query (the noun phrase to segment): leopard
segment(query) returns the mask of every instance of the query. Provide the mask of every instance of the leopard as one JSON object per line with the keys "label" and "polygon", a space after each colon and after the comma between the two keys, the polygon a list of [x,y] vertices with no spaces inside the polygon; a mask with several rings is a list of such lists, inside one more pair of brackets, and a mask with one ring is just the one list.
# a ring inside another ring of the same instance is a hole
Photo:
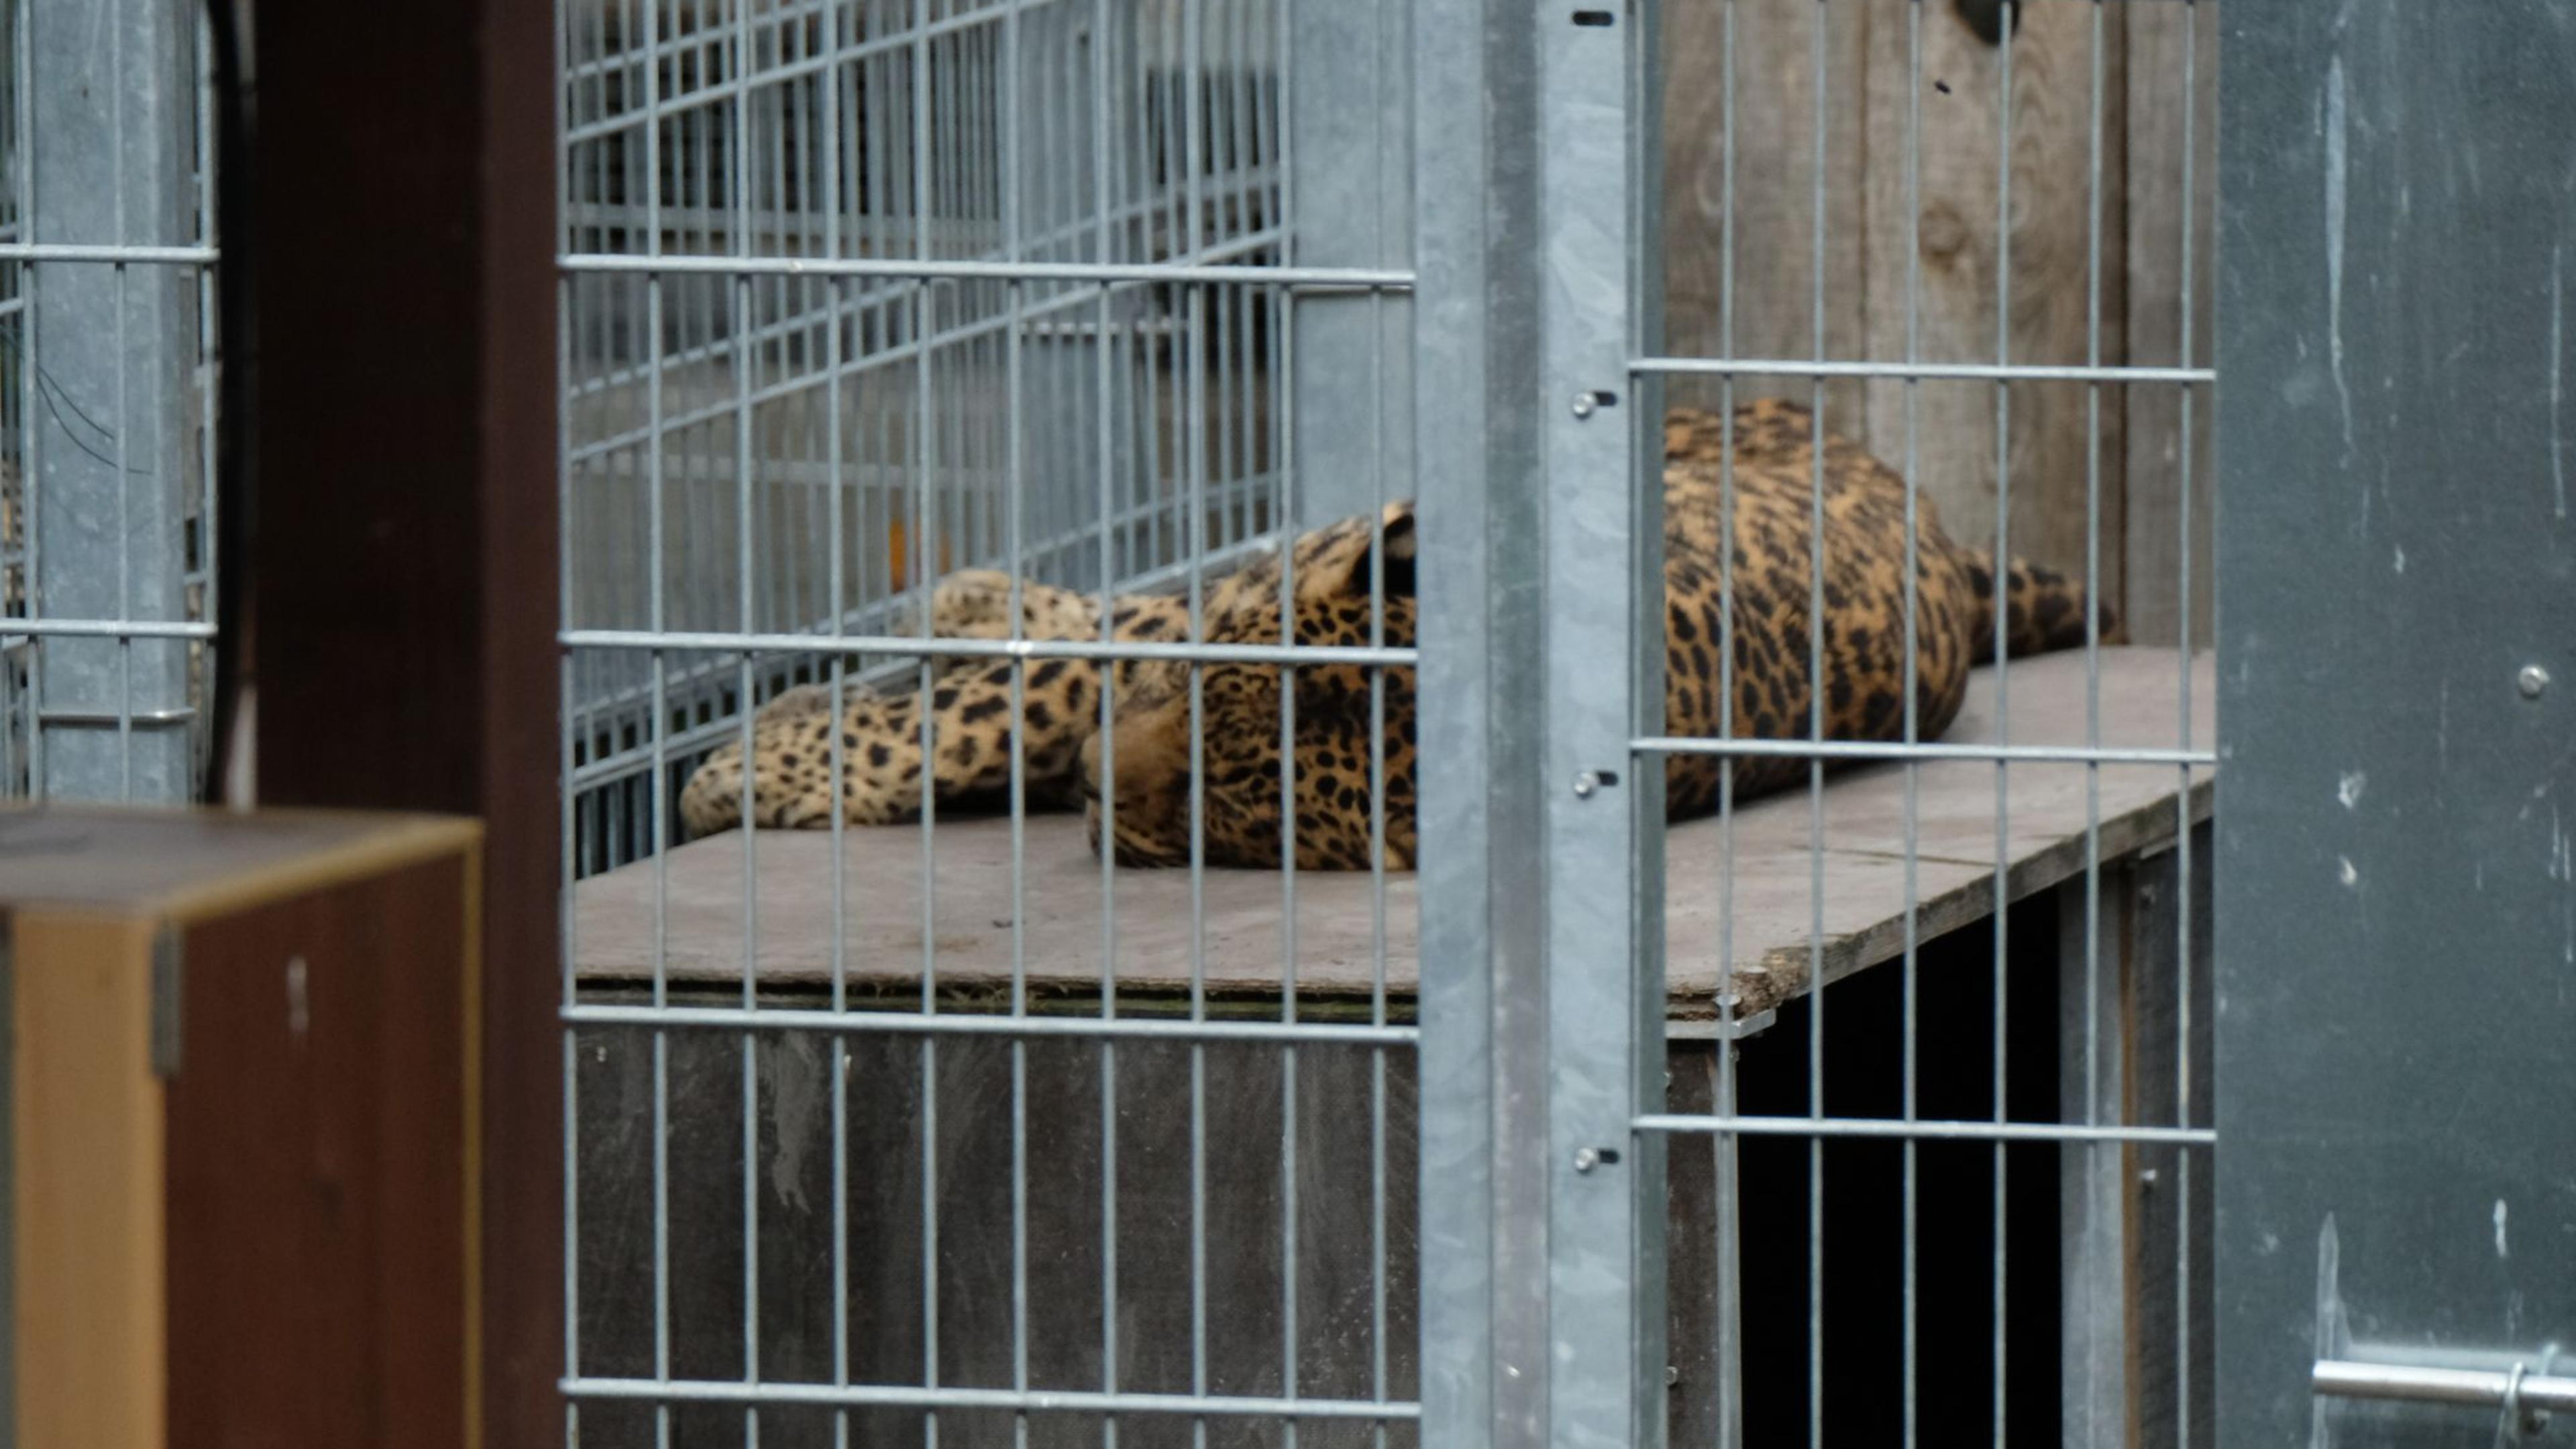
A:
{"label": "leopard", "polygon": [[[686,782],[678,806],[691,839],[741,826],[792,829],[914,823],[925,813],[1083,811],[1091,848],[1124,867],[1411,871],[1418,862],[1419,753],[1414,668],[1361,650],[1414,647],[1418,631],[1416,507],[1402,500],[1304,532],[1196,590],[1098,596],[980,569],[943,576],[929,598],[931,638],[1044,641],[1033,649],[932,658],[927,690],[801,685],[758,711],[749,738],[718,747]],[[2013,555],[2003,562],[2000,629],[1995,553],[1953,540],[1933,501],[1853,440],[1818,428],[1807,405],[1773,397],[1717,411],[1677,405],[1663,414],[1664,730],[1669,737],[1886,742],[1939,739],[1961,713],[1973,668],[2007,658],[2124,640],[2120,615],[2068,572]],[[1671,751],[1663,759],[1665,818],[1679,824],[1806,783],[1814,767],[1809,756]],[[1342,651],[1290,669],[1257,649],[1290,642]],[[1105,661],[1078,657],[1075,646],[1104,639],[1126,648]],[[1912,536],[1913,648],[1906,648],[1908,534]],[[1195,664],[1168,644],[1219,654]]]}

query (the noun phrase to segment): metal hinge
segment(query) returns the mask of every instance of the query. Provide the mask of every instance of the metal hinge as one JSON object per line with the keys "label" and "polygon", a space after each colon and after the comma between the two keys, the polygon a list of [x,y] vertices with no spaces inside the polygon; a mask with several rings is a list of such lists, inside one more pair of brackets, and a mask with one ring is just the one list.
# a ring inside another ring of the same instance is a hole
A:
{"label": "metal hinge", "polygon": [[183,962],[180,934],[175,927],[165,925],[156,932],[151,949],[151,1064],[156,1075],[166,1079],[176,1075],[181,1066]]}

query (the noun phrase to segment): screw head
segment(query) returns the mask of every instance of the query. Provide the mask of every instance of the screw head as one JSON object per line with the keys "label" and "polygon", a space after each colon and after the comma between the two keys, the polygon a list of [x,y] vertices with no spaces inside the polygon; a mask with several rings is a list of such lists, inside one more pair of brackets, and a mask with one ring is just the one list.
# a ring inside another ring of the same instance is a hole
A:
{"label": "screw head", "polygon": [[2517,686],[2520,693],[2525,699],[2536,699],[2544,692],[2550,681],[2550,675],[2542,665],[2534,664],[2522,667],[2517,678]]}
{"label": "screw head", "polygon": [[1591,1147],[1578,1148],[1573,1157],[1573,1168],[1578,1173],[1589,1173],[1599,1164],[1599,1152]]}
{"label": "screw head", "polygon": [[1680,1380],[1680,1371],[1677,1365],[1668,1364],[1665,1371],[1665,1382],[1668,1387],[1679,1385]]}
{"label": "screw head", "polygon": [[1594,413],[1596,404],[1594,394],[1587,390],[1576,394],[1571,405],[1572,414],[1579,419],[1587,419]]}

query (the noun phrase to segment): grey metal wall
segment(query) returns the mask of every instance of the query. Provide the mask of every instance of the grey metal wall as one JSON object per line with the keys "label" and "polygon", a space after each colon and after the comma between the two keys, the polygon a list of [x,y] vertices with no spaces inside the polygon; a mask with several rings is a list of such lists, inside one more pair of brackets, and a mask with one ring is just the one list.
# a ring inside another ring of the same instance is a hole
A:
{"label": "grey metal wall", "polygon": [[2220,355],[2233,386],[2220,415],[2221,656],[2227,755],[2218,848],[2221,1410],[2226,1442],[2419,1445],[2515,1443],[2523,1426],[2498,1406],[2520,1371],[2535,1405],[2571,1388],[2561,1347],[2576,1331],[2576,1115],[2568,1110],[2570,999],[2576,988],[2576,874],[2569,857],[2576,553],[2564,440],[2571,226],[2576,228],[2576,6],[2541,0],[2447,7],[2351,0],[2228,9]]}

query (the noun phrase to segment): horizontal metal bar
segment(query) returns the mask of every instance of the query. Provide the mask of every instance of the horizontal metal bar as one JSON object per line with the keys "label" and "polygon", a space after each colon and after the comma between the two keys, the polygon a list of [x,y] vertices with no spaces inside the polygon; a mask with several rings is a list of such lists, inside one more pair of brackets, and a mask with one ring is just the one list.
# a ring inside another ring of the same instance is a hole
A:
{"label": "horizontal metal bar", "polygon": [[46,709],[38,711],[37,720],[46,725],[97,726],[171,727],[188,724],[196,719],[198,712],[192,705],[121,713],[94,710]]}
{"label": "horizontal metal bar", "polygon": [[1414,273],[1400,269],[1275,266],[1221,264],[997,261],[976,259],[814,258],[767,256],[647,255],[569,253],[558,256],[558,266],[566,272],[722,276],[899,277],[1008,281],[1156,282],[1348,288],[1401,291],[1412,288]]}
{"label": "horizontal metal bar", "polygon": [[630,1026],[662,1029],[787,1030],[888,1035],[926,1035],[1310,1043],[1331,1045],[1406,1046],[1418,1041],[1418,1030],[1411,1026],[1278,1021],[1274,1019],[1211,1020],[1170,1017],[1026,1016],[963,1012],[839,1011],[782,1008],[617,1006],[575,1003],[559,1008],[559,1019],[569,1024]]}
{"label": "horizontal metal bar", "polygon": [[2109,1126],[2015,1122],[1742,1116],[1675,1114],[1645,1114],[1632,1120],[1635,1131],[1650,1132],[1778,1136],[2056,1142],[2125,1142],[2212,1146],[2217,1139],[2214,1129],[2147,1126]]}
{"label": "horizontal metal bar", "polygon": [[116,264],[211,265],[219,260],[218,248],[202,246],[43,243],[0,243],[0,262],[87,262]]}
{"label": "horizontal metal bar", "polygon": [[755,653],[826,653],[904,657],[1135,660],[1312,667],[1335,665],[1414,667],[1418,652],[1410,647],[1237,645],[1148,641],[950,639],[909,636],[822,635],[802,633],[712,633],[630,630],[566,630],[558,633],[558,643],[568,649],[610,649]]}
{"label": "horizontal metal bar", "polygon": [[1667,357],[1644,357],[1630,361],[1631,375],[1773,376],[1943,381],[2045,381],[2206,385],[2215,382],[2215,369],[2184,367],[1850,361],[1807,359],[1726,359]]}
{"label": "horizontal metal bar", "polygon": [[[904,304],[919,290],[919,278],[897,278],[897,284],[873,289],[839,303],[814,307],[688,348],[665,351],[651,370],[641,366],[616,367],[569,386],[567,393],[585,398],[639,388],[688,368],[729,363],[737,350],[758,348],[871,311]],[[926,349],[934,354],[981,337],[1005,334],[1016,322],[1026,324],[1095,305],[1104,291],[1118,295],[1145,282],[1110,282],[1024,302],[1017,313],[1004,310],[843,361],[837,369],[817,370],[752,392],[748,400],[756,405],[909,361]],[[1202,261],[1247,255],[1281,243],[1284,230],[1269,228],[1198,249]],[[730,396],[721,402],[664,416],[661,427],[667,433],[735,414],[744,399]],[[573,452],[575,461],[642,441],[652,430],[644,425],[588,442]],[[1156,327],[1166,336],[1178,335],[1171,318],[1115,325],[1140,333]]]}
{"label": "horizontal metal bar", "polygon": [[2446,1404],[2486,1408],[2503,1407],[2510,1388],[2521,1409],[2576,1413],[2576,1377],[2524,1375],[2517,1381],[2510,1371],[2451,1369],[2321,1359],[2315,1364],[2312,1379],[2313,1393],[2325,1397]]}
{"label": "horizontal metal bar", "polygon": [[1974,761],[2216,767],[2215,751],[2203,750],[1935,742],[1833,741],[1643,737],[1630,741],[1635,753],[1874,761]]}
{"label": "horizontal metal bar", "polygon": [[32,619],[0,616],[0,639],[60,637],[132,639],[214,639],[217,628],[210,622],[175,621]]}
{"label": "horizontal metal bar", "polygon": [[[763,65],[755,74],[714,81],[659,97],[652,106],[566,129],[558,142],[568,146],[665,118],[682,118],[692,111],[709,110],[744,95],[840,67],[854,65],[970,29],[999,26],[1015,9],[1023,16],[1047,7],[1048,0],[1017,0],[1013,5],[995,6],[914,25],[801,59]],[[689,50],[720,50],[733,40],[729,29],[723,32],[700,31],[663,39],[647,50],[626,51],[568,68],[567,79],[589,79],[612,70],[623,70],[677,56]],[[783,29],[826,8],[817,6],[803,12],[753,22],[763,28]]]}
{"label": "horizontal metal bar", "polygon": [[1410,1422],[1420,1417],[1415,1402],[1240,1396],[924,1387],[876,1384],[839,1386],[826,1384],[585,1377],[559,1379],[559,1391],[572,1399],[763,1405],[875,1406],[928,1409],[1246,1417]]}
{"label": "horizontal metal bar", "polygon": [[1739,1040],[1748,1039],[1768,1030],[1776,1024],[1777,1008],[1767,1009],[1731,1019],[1695,1018],[1667,1021],[1664,1034],[1667,1040]]}
{"label": "horizontal metal bar", "polygon": [[[742,330],[731,330],[697,346],[663,351],[656,364],[612,368],[568,387],[570,394],[584,396],[636,387],[688,367],[729,361],[738,347],[754,348],[869,312],[908,303],[926,280],[915,275],[873,279],[885,284]],[[843,362],[837,370],[820,370],[798,380],[802,384],[858,374],[910,357],[925,345],[935,351],[982,336],[1002,333],[1014,324],[1094,305],[1104,290],[1116,295],[1146,283],[1113,281],[1023,302],[1017,313],[1007,309]],[[1286,229],[1269,227],[1199,246],[1190,265],[1210,265],[1282,245]],[[1027,242],[1029,250],[1091,240],[1089,227],[1068,227]],[[796,390],[793,386],[774,386],[752,395],[755,403]],[[1134,207],[1121,212],[1121,219],[1155,215],[1152,208]],[[701,419],[682,414],[665,420],[666,429]],[[715,415],[728,415],[740,400],[727,399]],[[666,229],[672,212],[663,211]]]}

